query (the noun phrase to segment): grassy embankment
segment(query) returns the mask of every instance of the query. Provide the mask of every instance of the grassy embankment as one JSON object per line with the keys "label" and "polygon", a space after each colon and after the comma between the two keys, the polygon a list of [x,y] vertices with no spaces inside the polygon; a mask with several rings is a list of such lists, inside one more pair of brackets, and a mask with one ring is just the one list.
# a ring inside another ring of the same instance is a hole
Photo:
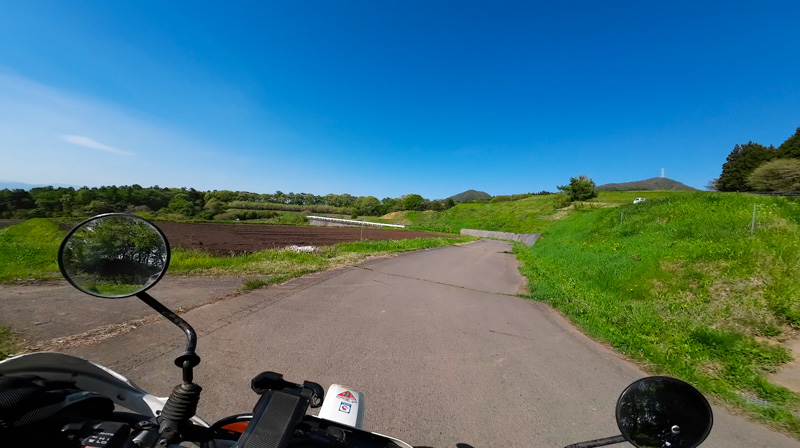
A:
{"label": "grassy embankment", "polygon": [[[458,233],[463,228],[523,233],[538,232],[546,228],[554,221],[568,215],[575,208],[559,209],[554,206],[554,195],[542,195],[515,201],[491,203],[464,203],[442,212],[425,211],[421,212],[411,211],[391,213],[385,217],[373,219],[366,218],[373,221],[404,224],[415,230],[424,230],[451,233]],[[662,191],[658,192],[650,191],[646,192],[615,192],[601,193],[599,197],[578,205],[583,209],[591,209],[618,205],[631,202],[635,197],[643,197],[649,199],[686,196],[687,192]]]}
{"label": "grassy embankment", "polygon": [[[169,272],[174,275],[231,276],[245,276],[250,278],[243,284],[243,290],[249,290],[284,281],[297,276],[354,263],[372,255],[395,253],[450,245],[471,240],[471,238],[422,238],[415,239],[342,243],[332,246],[322,247],[318,253],[297,253],[289,251],[271,249],[232,257],[214,256],[202,252],[184,250],[177,248],[173,250]],[[56,259],[59,245],[66,232],[62,230],[50,219],[36,218],[0,230],[0,283],[51,279],[60,277]],[[13,334],[0,326],[0,360],[17,348]]]}
{"label": "grassy embankment", "polygon": [[[768,374],[787,361],[791,354],[779,343],[797,336],[800,320],[800,201],[749,195],[696,192],[608,192],[589,202],[569,210],[556,210],[546,196],[495,204],[464,204],[442,213],[407,214],[396,217],[423,228],[456,229],[463,227],[522,232],[542,232],[543,236],[532,249],[519,244],[514,248],[529,282],[530,298],[545,302],[560,310],[586,333],[639,362],[647,371],[681,377],[724,402],[797,437],[800,436],[800,395],[769,382]],[[758,204],[755,235],[749,236],[753,204]],[[648,197],[647,203],[632,205],[633,197]],[[757,404],[747,398],[765,399],[769,404]]]}

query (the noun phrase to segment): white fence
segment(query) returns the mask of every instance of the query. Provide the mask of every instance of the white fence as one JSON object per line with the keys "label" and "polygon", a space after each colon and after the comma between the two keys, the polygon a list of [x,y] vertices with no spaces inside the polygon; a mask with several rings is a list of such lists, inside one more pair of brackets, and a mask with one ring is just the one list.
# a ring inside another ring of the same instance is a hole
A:
{"label": "white fence", "polygon": [[315,216],[307,216],[308,221],[313,221],[315,220],[320,221],[331,222],[349,225],[358,226],[370,225],[372,226],[383,227],[404,228],[404,225],[400,225],[381,223],[362,221],[344,219],[334,218]]}

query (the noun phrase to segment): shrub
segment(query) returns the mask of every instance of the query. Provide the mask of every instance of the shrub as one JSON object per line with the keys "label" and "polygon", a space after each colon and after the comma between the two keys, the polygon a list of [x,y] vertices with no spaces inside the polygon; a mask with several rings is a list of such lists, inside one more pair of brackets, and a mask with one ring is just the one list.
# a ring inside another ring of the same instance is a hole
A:
{"label": "shrub", "polygon": [[238,210],[232,209],[227,211],[227,214],[231,214],[234,219],[244,220],[255,219],[270,219],[276,217],[279,213],[275,211],[263,210]]}
{"label": "shrub", "polygon": [[775,159],[761,165],[752,172],[748,178],[749,185],[753,190],[758,191],[795,192],[800,191],[800,159]]}
{"label": "shrub", "polygon": [[553,195],[554,208],[558,208],[557,209],[566,207],[571,204],[571,199],[567,194],[563,193],[558,193]]}
{"label": "shrub", "polygon": [[570,201],[577,201],[575,200],[584,201],[596,197],[598,194],[594,181],[585,175],[581,174],[576,178],[574,177],[570,179],[570,185],[560,186],[557,188],[568,195],[569,195]]}
{"label": "shrub", "polygon": [[291,225],[303,225],[307,224],[307,220],[303,214],[295,213],[286,213],[280,217],[279,222],[280,224]]}

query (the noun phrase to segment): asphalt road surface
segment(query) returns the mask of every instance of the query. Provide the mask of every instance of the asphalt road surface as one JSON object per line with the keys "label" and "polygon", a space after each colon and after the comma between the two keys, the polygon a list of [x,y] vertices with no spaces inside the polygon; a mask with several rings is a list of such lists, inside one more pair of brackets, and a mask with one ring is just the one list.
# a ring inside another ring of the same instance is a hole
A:
{"label": "asphalt road surface", "polygon": [[[545,305],[514,296],[524,285],[508,243],[483,240],[468,245],[427,250],[368,262],[362,265],[313,275],[195,309],[183,315],[200,333],[198,351],[203,359],[194,376],[204,389],[198,414],[209,420],[252,409],[257,397],[249,390],[249,379],[263,370],[282,372],[288,380],[345,384],[366,394],[366,429],[398,437],[416,446],[447,447],[561,447],[574,442],[615,435],[614,405],[621,389],[645,374],[636,367],[580,333]],[[116,369],[152,393],[166,395],[180,380],[180,372],[171,361],[182,352],[182,333],[163,320],[91,346],[73,348],[71,352]],[[800,447],[799,442],[715,407],[715,427],[704,447]]]}

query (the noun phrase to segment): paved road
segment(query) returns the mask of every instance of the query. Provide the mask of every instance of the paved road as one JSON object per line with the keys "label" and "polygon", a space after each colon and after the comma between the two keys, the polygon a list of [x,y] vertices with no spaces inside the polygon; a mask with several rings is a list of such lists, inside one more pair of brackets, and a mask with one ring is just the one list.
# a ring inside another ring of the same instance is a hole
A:
{"label": "paved road", "polygon": [[[644,372],[581,334],[545,305],[515,297],[523,282],[508,243],[485,240],[464,246],[435,249],[367,262],[363,265],[314,275],[193,310],[184,316],[200,333],[199,350],[203,359],[195,378],[205,388],[199,414],[211,419],[249,410],[257,399],[249,389],[249,379],[262,370],[279,371],[292,381],[312,380],[324,384],[343,383],[367,394],[366,428],[370,430],[390,434],[418,446],[455,447],[561,447],[573,442],[615,434],[614,407],[618,392]],[[165,395],[181,376],[171,360],[181,352],[181,332],[163,321],[98,344],[77,348],[71,351],[119,370],[152,392]],[[715,408],[716,427],[705,447],[800,447],[799,442]]]}

